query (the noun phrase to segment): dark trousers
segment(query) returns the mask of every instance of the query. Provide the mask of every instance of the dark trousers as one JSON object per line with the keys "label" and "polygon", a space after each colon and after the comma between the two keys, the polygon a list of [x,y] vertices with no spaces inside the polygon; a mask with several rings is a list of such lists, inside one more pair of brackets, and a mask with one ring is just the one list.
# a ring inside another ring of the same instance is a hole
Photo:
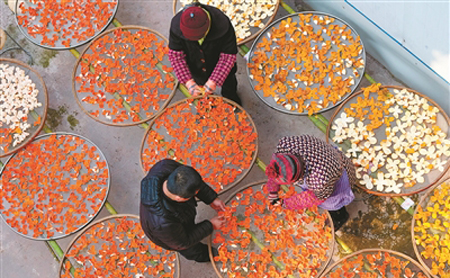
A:
{"label": "dark trousers", "polygon": [[209,255],[208,246],[202,243],[197,243],[197,244],[187,249],[183,250],[176,250],[184,257],[189,260],[193,260],[199,262],[209,262],[210,260]]}
{"label": "dark trousers", "polygon": [[335,231],[339,230],[342,226],[344,224],[345,224],[349,217],[349,215],[344,205],[341,209],[334,211],[329,210],[330,215],[332,219],[335,230]]}
{"label": "dark trousers", "polygon": [[238,95],[237,94],[237,81],[235,73],[231,72],[227,77],[223,84],[221,92],[222,96],[231,100],[235,102],[240,105],[242,105],[241,101]]}

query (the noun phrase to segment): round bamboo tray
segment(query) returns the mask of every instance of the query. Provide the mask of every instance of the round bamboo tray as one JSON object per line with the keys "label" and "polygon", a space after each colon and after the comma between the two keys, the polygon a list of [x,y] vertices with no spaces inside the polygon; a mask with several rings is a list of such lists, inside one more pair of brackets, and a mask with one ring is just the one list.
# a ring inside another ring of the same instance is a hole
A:
{"label": "round bamboo tray", "polygon": [[10,8],[13,13],[16,13],[16,2],[20,2],[22,1],[23,3],[23,0],[7,0],[8,7]]}
{"label": "round bamboo tray", "polygon": [[[258,135],[256,127],[249,114],[240,106],[234,102],[225,98],[211,95],[207,97],[197,97],[181,100],[169,106],[155,117],[150,124],[142,142],[140,154],[140,160],[143,171],[147,172],[155,162],[166,158],[170,158],[191,166],[199,172],[203,179],[207,183],[217,192],[221,194],[231,189],[247,175],[257,156],[258,150]],[[149,136],[156,137],[156,145],[149,146]],[[230,115],[235,115],[235,118],[226,118]],[[255,147],[249,151],[247,147]],[[199,124],[201,129],[195,129]],[[196,105],[201,105],[199,110]],[[193,126],[188,129],[189,124]],[[231,144],[234,148],[230,149]]]}
{"label": "round bamboo tray", "polygon": [[[450,188],[449,183],[450,183],[450,179],[448,179],[436,185],[432,188],[423,196],[415,210],[411,228],[412,240],[415,253],[420,262],[429,273],[431,273],[432,277],[441,278],[450,277],[450,266],[448,260],[444,263],[445,268],[439,273],[432,273],[433,262],[436,266],[440,264],[438,260],[430,258],[427,259],[421,254],[427,249],[423,246],[415,241],[421,239],[422,242],[430,240],[435,236],[439,237],[440,242],[449,241],[448,237],[450,232],[449,227],[443,227],[439,223],[440,230],[432,226],[423,229],[421,234],[415,232],[415,228],[419,229],[425,225],[424,220],[420,215],[419,210],[427,211],[428,208],[434,209],[434,204],[439,204],[439,212],[429,212],[428,223],[437,224],[439,220],[441,224],[446,222],[448,226],[448,218],[444,217],[446,210],[448,214],[448,207],[450,206],[450,202],[448,196],[445,202],[441,204],[437,200],[432,201],[431,198],[435,198],[436,195],[441,196],[441,194],[436,194],[441,192],[443,187],[446,186],[447,193]],[[432,251],[436,250],[436,245],[440,246],[442,244],[437,242],[433,243],[431,242],[425,245],[432,247]],[[448,248],[448,242],[446,246],[443,242],[444,246],[438,249],[441,251]],[[421,226],[417,225],[418,219],[421,219]],[[427,228],[433,234],[426,233]],[[430,256],[437,256],[434,252]],[[445,253],[441,253],[440,257],[445,255]],[[424,237],[425,232],[428,236]],[[440,200],[444,200],[445,196]],[[435,218],[433,213],[436,213]],[[441,205],[444,207],[442,210]]]}
{"label": "round bamboo tray", "polygon": [[[31,125],[27,131],[29,134],[24,140],[15,146],[12,145],[12,142],[7,141],[8,136],[3,133],[3,130],[7,130],[11,124],[6,125],[7,128],[0,128],[0,138],[4,137],[0,142],[0,157],[5,157],[17,151],[25,146],[37,136],[44,126],[47,114],[48,102],[48,98],[47,89],[44,81],[38,72],[26,64],[20,61],[14,59],[0,58],[0,64],[6,64],[9,66],[17,67],[25,71],[25,75],[29,77],[39,91],[37,98],[38,102],[43,104],[32,111],[31,111],[26,115],[27,119],[26,122]],[[14,132],[10,135],[15,134],[18,132]]]}
{"label": "round bamboo tray", "polygon": [[[382,192],[375,189],[375,185],[372,190],[361,184],[357,184],[357,186],[369,193],[374,195],[391,197],[398,196],[407,196],[419,193],[433,186],[437,181],[441,179],[448,170],[450,166],[450,160],[442,166],[442,171],[434,169],[424,175],[424,181],[420,182],[416,179],[414,180],[415,184],[411,187],[401,187],[401,192],[397,193],[393,192]],[[416,91],[410,89],[397,86],[381,86],[377,92],[371,92],[368,97],[367,101],[373,97],[376,103],[385,103],[377,100],[379,96],[378,93],[382,93],[389,98],[395,97],[395,90],[399,91],[405,89],[409,92],[428,101],[429,106],[439,109],[436,119],[436,125],[447,135],[445,139],[450,139],[450,133],[449,129],[450,123],[450,119],[437,103],[428,97]],[[335,136],[335,132],[332,128],[341,113],[352,105],[354,106],[364,101],[364,89],[354,94],[340,105],[331,118],[328,125],[326,134],[327,142]],[[377,146],[381,146],[378,141],[386,140],[386,124],[384,123],[379,127],[374,129],[373,131],[377,140]],[[350,141],[345,141],[341,144],[336,143],[344,153],[351,147]],[[391,154],[385,156],[390,158],[394,152],[394,142],[384,142],[390,145]],[[380,170],[385,174],[389,172],[384,165],[376,171],[372,171],[373,175]],[[404,108],[400,108],[401,112],[397,118],[403,117],[409,110]],[[424,125],[431,128],[432,124],[426,124],[425,121],[421,124],[415,121],[415,126]],[[425,163],[418,158],[414,161],[411,161],[411,164],[418,163]],[[391,130],[398,125],[395,120],[390,125]],[[388,115],[383,115],[384,118],[394,118],[390,111]],[[419,148],[421,149],[433,146],[435,142]],[[368,169],[362,171],[361,177],[365,174],[370,174]],[[442,154],[442,162],[449,159],[446,155]],[[361,145],[368,140],[364,139],[357,146]],[[408,154],[409,150],[403,150],[404,155]],[[400,183],[406,183],[407,179],[403,179],[403,181],[399,180]],[[415,155],[419,155],[421,150],[417,150]],[[359,119],[355,118],[354,125]],[[369,122],[366,118],[363,122]],[[412,128],[407,127],[408,131]],[[389,108],[393,108],[394,104]],[[412,117],[416,116],[417,112]],[[367,113],[372,114],[372,112]]]}
{"label": "round bamboo tray", "polygon": [[109,168],[105,157],[99,148],[85,137],[67,133],[53,133],[39,136],[31,143],[11,156],[6,162],[0,173],[2,196],[0,200],[0,215],[13,231],[27,238],[35,240],[46,240],[63,238],[78,231],[90,223],[99,212],[106,201],[110,184]]}
{"label": "round bamboo tray", "polygon": [[[323,272],[330,261],[334,250],[334,229],[332,220],[328,211],[318,208],[318,210],[311,209],[298,213],[280,208],[272,212],[268,210],[267,193],[259,188],[268,182],[265,180],[252,183],[236,191],[225,200],[229,208],[237,208],[233,213],[236,219],[224,213],[224,217],[229,221],[220,233],[224,236],[223,241],[219,247],[219,259],[215,261],[212,254],[213,234],[209,237],[208,244],[210,259],[219,278],[231,277],[225,274],[239,270],[241,277],[263,277],[263,275],[275,276],[269,272],[277,268],[282,277],[318,277]],[[271,260],[271,266],[266,268],[267,273],[253,273],[251,262],[255,260],[259,262],[266,259]],[[232,266],[222,264],[220,257],[221,252],[231,253],[237,252],[239,258],[229,258]],[[283,249],[274,250],[280,242],[277,237],[292,237],[293,243],[287,243]],[[288,189],[281,187],[285,190],[293,190],[286,193],[290,195],[301,189],[293,186]],[[258,247],[262,250],[267,248],[269,257],[258,257],[261,252]],[[281,271],[286,268],[297,269],[301,272],[290,273]],[[287,228],[284,219],[288,219],[296,227]],[[237,233],[233,231],[233,221],[240,221],[241,225],[236,225]],[[274,227],[281,223],[285,226],[284,232]],[[327,226],[328,234],[317,235]],[[272,223],[270,215],[275,215],[275,219],[282,221]],[[290,259],[298,260],[292,265],[286,265]],[[312,254],[305,254],[307,249],[314,250]],[[325,261],[321,260],[320,255],[327,257]],[[226,242],[232,242],[229,246],[222,245]],[[254,222],[245,222],[252,217]],[[236,238],[229,234],[239,234]],[[224,229],[228,229],[228,233],[224,234]],[[244,254],[247,250],[253,254]],[[266,227],[273,228],[265,231]],[[274,233],[269,239],[270,232]],[[245,192],[251,188],[252,192]],[[252,203],[247,197],[252,198]],[[288,217],[287,212],[292,212]],[[319,237],[325,235],[325,239]],[[320,218],[316,217],[319,212]],[[328,245],[326,240],[329,236]],[[218,230],[215,235],[217,239]],[[314,267],[320,265],[319,269]],[[270,246],[266,243],[270,241]],[[257,276],[250,276],[252,274]]]}
{"label": "round bamboo tray", "polygon": [[[239,10],[236,11],[236,7],[242,0],[235,1],[236,3],[228,3],[231,1],[221,0],[220,1],[214,0],[202,0],[201,3],[203,4],[210,5],[222,10],[230,19],[235,29],[249,28],[249,35],[245,35],[239,36],[238,32],[236,32],[237,42],[238,45],[243,45],[251,41],[257,37],[274,19],[277,13],[280,4],[280,0],[274,0],[274,10],[271,15],[267,16],[261,20],[262,27],[249,27],[248,22],[238,22],[236,16],[249,11],[248,6],[245,11]],[[174,15],[184,7],[180,0],[173,0],[173,11]],[[233,7],[233,12],[228,13],[222,9],[222,5],[214,4],[219,2],[224,4],[223,5]],[[253,4],[255,9],[262,8],[258,5],[263,3],[257,0],[256,0],[251,4]],[[245,3],[248,4],[248,2]]]}
{"label": "round bamboo tray", "polygon": [[[129,214],[118,214],[103,218],[91,224],[78,234],[71,242],[68,246],[60,262],[59,271],[59,277],[63,278],[68,277],[72,277],[71,273],[75,273],[78,268],[84,268],[87,272],[89,267],[97,269],[92,275],[98,277],[102,276],[97,272],[105,273],[104,269],[107,269],[107,273],[113,276],[103,276],[103,277],[160,277],[161,273],[171,269],[167,265],[158,271],[158,276],[154,276],[147,272],[152,268],[158,266],[160,256],[171,256],[175,265],[173,269],[175,273],[172,278],[180,278],[180,262],[177,252],[169,251],[165,251],[148,240],[141,228],[138,216]],[[134,227],[131,227],[131,222],[134,222]],[[104,260],[109,260],[107,265]],[[150,260],[146,256],[152,256]],[[89,273],[80,272],[86,275]],[[139,232],[139,234],[134,234],[134,232]],[[78,255],[80,259],[76,259]]]}
{"label": "round bamboo tray", "polygon": [[366,57],[364,45],[356,31],[344,21],[330,14],[319,12],[301,12],[280,18],[268,25],[254,41],[248,55],[247,74],[253,90],[258,97],[268,106],[280,112],[295,115],[310,115],[327,111],[336,107],[352,94],[358,86],[364,74]]}
{"label": "round bamboo tray", "polygon": [[[377,276],[369,276],[372,277],[396,277],[421,278],[430,277],[424,268],[417,262],[410,257],[396,251],[380,249],[365,249],[353,253],[341,259],[333,264],[320,276],[321,278],[344,277],[351,277],[355,278],[364,277],[370,277],[359,275],[359,273],[370,273]],[[373,263],[368,260],[358,263],[359,269],[346,265],[346,261],[351,261],[350,259],[362,256],[363,257],[372,254]],[[380,272],[382,268],[381,265],[379,270],[373,262],[382,261],[384,266],[388,272],[384,274]],[[394,270],[399,272],[399,274],[392,273]],[[409,261],[405,266],[401,263]],[[395,266],[392,265],[396,262]],[[410,271],[411,273],[405,274]],[[377,270],[376,272],[373,268]],[[391,268],[395,267],[395,269]]]}
{"label": "round bamboo tray", "polygon": [[0,28],[0,50],[3,49],[3,48],[5,44],[7,39],[6,34],[4,30]]}
{"label": "round bamboo tray", "polygon": [[[173,74],[169,72],[171,68],[167,56],[157,57],[157,51],[166,50],[167,39],[157,32],[145,27],[137,26],[122,26],[107,31],[88,44],[79,57],[73,71],[72,88],[75,98],[81,109],[89,116],[98,122],[108,125],[117,126],[129,126],[141,124],[151,119],[169,103],[175,93],[178,83]],[[98,58],[94,65],[85,65],[87,58],[91,59]],[[102,45],[105,49],[97,50],[97,45]],[[141,47],[145,50],[136,49],[137,46]],[[134,38],[130,44],[130,37]],[[95,73],[97,68],[99,74]],[[126,37],[129,33],[132,36]]]}
{"label": "round bamboo tray", "polygon": [[[55,19],[46,15],[43,17],[40,13],[46,10],[46,1],[42,1],[35,4],[34,1],[26,0],[21,0],[15,2],[15,18],[19,29],[26,38],[33,43],[41,47],[54,50],[63,50],[72,49],[81,46],[94,38],[105,30],[113,20],[118,8],[119,0],[102,0],[102,4],[109,3],[117,3],[112,9],[108,10],[104,7],[97,7],[96,14],[86,13],[80,13],[82,8],[85,4],[78,6],[66,6],[55,12],[55,6],[48,8],[53,12],[59,14],[63,13],[60,18]],[[36,16],[29,16],[22,11],[21,4],[28,8],[32,8],[37,14]],[[98,15],[107,13],[111,14],[106,21],[98,23],[99,17]],[[91,21],[87,25],[81,22],[84,17],[89,17]],[[61,26],[54,26],[53,21],[61,23]],[[45,25],[41,22],[46,19],[49,22]],[[32,25],[35,29],[29,29]],[[71,3],[77,2],[75,1],[68,1]],[[38,6],[43,4],[45,6]]]}

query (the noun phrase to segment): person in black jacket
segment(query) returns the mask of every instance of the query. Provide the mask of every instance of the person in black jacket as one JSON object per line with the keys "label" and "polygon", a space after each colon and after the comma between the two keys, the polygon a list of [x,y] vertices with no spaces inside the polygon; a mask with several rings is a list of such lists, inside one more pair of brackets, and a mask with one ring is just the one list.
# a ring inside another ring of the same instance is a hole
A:
{"label": "person in black jacket", "polygon": [[240,105],[241,101],[237,93],[236,64],[237,42],[234,28],[229,18],[221,11],[214,7],[197,3],[194,4],[187,6],[173,17],[170,28],[169,45],[169,52],[168,56],[175,73],[179,81],[186,86],[192,95],[196,96],[202,93],[202,86],[206,94],[211,94],[216,90],[216,86],[222,86],[221,92],[223,96],[234,101]]}
{"label": "person in black jacket", "polygon": [[207,246],[199,241],[212,233],[214,229],[219,229],[224,225],[225,221],[222,217],[216,216],[209,220],[205,220],[199,223],[195,223],[196,211],[196,197],[213,208],[218,212],[225,210],[225,204],[218,197],[217,193],[206,184],[196,170],[170,159],[164,159],[153,166],[141,183],[140,223],[148,238],[157,245],[165,249],[177,251],[187,259],[199,262],[210,262]]}

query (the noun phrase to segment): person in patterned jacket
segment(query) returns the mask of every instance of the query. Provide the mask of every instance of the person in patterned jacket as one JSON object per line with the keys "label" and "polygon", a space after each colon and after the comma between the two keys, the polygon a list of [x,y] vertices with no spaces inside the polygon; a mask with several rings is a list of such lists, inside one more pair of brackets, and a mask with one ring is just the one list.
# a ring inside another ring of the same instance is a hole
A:
{"label": "person in patterned jacket", "polygon": [[[352,161],[346,157],[343,153],[331,145],[322,140],[310,135],[303,135],[299,136],[284,137],[280,140],[269,164],[266,169],[266,174],[268,178],[267,188],[269,192],[269,199],[273,205],[281,205],[288,209],[301,209],[311,207],[316,205],[329,211],[336,231],[348,220],[349,216],[345,206],[352,202],[354,197],[351,187],[356,181],[356,174]],[[292,184],[300,187],[305,190],[289,198],[279,199],[278,192],[280,189],[280,184]]]}
{"label": "person in patterned jacket", "polygon": [[201,87],[202,85],[206,94],[212,94],[218,86],[222,88],[221,92],[223,96],[234,101],[241,105],[241,101],[237,93],[236,64],[237,44],[235,32],[230,20],[223,12],[214,7],[197,3],[194,3],[179,12],[172,18],[169,39],[169,60],[179,81],[187,87],[192,96],[200,95],[202,91]]}

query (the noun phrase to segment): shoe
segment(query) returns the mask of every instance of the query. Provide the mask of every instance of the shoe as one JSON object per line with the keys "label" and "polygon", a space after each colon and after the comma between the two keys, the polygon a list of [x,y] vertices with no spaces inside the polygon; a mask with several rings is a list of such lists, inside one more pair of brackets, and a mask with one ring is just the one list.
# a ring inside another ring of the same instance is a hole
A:
{"label": "shoe", "polygon": [[335,221],[333,221],[334,226],[334,230],[335,232],[337,231],[348,221],[349,217],[349,213],[346,211],[340,215],[339,219],[338,219]]}
{"label": "shoe", "polygon": [[[194,260],[197,262],[202,263],[206,262],[210,262],[210,257],[208,252],[208,255],[206,257],[202,257],[201,259]],[[212,250],[213,258],[218,256],[218,252],[217,248],[213,247],[212,246]]]}
{"label": "shoe", "polygon": [[348,220],[349,218],[349,214],[344,205],[341,209],[334,211],[329,211],[331,217],[333,222],[335,232],[339,230]]}

